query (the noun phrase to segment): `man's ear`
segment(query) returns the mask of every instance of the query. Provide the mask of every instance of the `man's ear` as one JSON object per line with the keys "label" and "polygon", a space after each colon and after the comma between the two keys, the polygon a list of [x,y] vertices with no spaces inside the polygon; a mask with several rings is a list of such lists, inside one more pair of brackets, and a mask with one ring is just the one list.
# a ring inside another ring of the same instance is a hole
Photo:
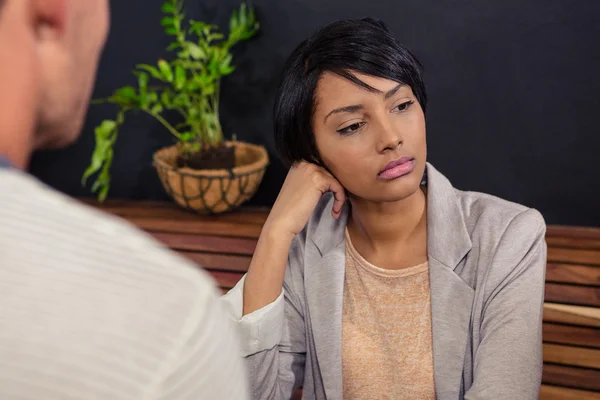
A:
{"label": "man's ear", "polygon": [[[38,35],[46,37],[48,35],[56,37],[57,36],[62,36],[66,28],[68,18],[67,17],[67,12],[69,4],[71,0],[29,0],[31,4],[32,17],[35,24]],[[78,0],[81,1],[88,1],[86,0]]]}

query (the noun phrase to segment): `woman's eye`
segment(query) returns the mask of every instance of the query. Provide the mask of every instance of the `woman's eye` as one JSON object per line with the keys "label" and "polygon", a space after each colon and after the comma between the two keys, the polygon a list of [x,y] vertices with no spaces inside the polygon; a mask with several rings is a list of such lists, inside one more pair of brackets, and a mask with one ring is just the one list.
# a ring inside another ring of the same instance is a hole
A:
{"label": "woman's eye", "polygon": [[337,130],[338,133],[343,134],[349,134],[354,132],[361,128],[364,124],[364,122],[356,122],[344,128]]}
{"label": "woman's eye", "polygon": [[408,101],[406,102],[401,104],[396,107],[397,110],[400,111],[404,111],[408,109],[413,103],[414,105],[414,101]]}

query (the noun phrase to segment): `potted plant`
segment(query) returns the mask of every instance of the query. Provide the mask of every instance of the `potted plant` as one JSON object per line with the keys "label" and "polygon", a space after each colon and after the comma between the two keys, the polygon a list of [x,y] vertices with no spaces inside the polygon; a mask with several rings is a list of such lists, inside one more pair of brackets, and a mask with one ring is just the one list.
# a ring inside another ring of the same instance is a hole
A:
{"label": "potted plant", "polygon": [[167,35],[173,36],[175,41],[167,48],[176,55],[171,61],[161,59],[154,65],[143,64],[136,67],[137,87],[128,86],[117,89],[109,98],[95,101],[114,104],[119,108],[115,120],[104,120],[95,130],[96,144],[90,164],[82,178],[84,185],[91,176],[98,173],[91,190],[98,195],[98,201],[104,201],[109,192],[111,176],[110,169],[113,158],[115,141],[127,115],[134,111],[147,113],[159,121],[174,138],[177,143],[154,153],[153,163],[166,190],[180,206],[203,213],[217,213],[231,210],[249,199],[255,192],[262,179],[269,158],[264,147],[236,141],[224,141],[219,114],[220,88],[222,78],[233,72],[231,48],[236,44],[253,37],[259,28],[253,9],[244,4],[232,13],[227,37],[217,31],[218,27],[195,20],[186,20],[183,8],[183,0],[167,0],[161,8],[165,15],[161,22]]}

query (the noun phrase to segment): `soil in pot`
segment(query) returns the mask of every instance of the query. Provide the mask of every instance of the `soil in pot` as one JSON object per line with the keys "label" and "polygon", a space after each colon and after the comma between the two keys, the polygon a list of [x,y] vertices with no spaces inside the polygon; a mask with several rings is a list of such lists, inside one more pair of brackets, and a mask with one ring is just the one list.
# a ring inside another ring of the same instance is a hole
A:
{"label": "soil in pot", "polygon": [[179,168],[186,167],[199,170],[206,169],[231,169],[235,167],[235,150],[234,146],[225,146],[215,148],[209,148],[203,151],[195,152],[196,153],[179,154],[177,158],[177,165]]}

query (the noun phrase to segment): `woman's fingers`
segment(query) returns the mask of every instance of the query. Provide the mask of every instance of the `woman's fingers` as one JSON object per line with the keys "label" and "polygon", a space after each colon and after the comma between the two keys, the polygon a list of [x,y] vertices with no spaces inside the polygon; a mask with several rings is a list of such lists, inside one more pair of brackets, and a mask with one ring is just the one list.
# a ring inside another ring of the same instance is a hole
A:
{"label": "woman's fingers", "polygon": [[333,177],[329,175],[328,180],[329,185],[327,190],[333,193],[335,199],[333,204],[332,215],[335,218],[339,218],[345,202],[346,200],[346,196],[344,187]]}

